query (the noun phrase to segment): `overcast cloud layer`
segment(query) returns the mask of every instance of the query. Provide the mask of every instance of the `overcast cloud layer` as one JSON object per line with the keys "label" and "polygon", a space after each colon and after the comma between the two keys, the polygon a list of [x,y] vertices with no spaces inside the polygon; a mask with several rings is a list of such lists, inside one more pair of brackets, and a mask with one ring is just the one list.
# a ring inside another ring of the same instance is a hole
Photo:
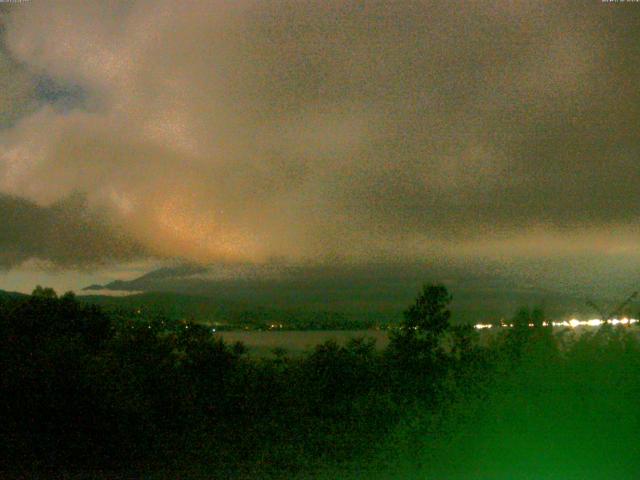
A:
{"label": "overcast cloud layer", "polygon": [[[64,266],[87,265],[152,256],[186,258],[197,261],[261,261],[273,257],[292,259],[419,259],[431,254],[477,256],[539,256],[622,253],[638,256],[640,201],[640,94],[639,5],[586,2],[549,2],[519,1],[456,2],[234,1],[42,2],[35,0],[4,7],[2,47],[0,51],[0,209],[3,225],[1,266],[12,266],[34,257]],[[59,215],[60,205],[73,205],[79,194],[87,195],[83,208]],[[59,235],[50,235],[41,218],[52,215]]]}

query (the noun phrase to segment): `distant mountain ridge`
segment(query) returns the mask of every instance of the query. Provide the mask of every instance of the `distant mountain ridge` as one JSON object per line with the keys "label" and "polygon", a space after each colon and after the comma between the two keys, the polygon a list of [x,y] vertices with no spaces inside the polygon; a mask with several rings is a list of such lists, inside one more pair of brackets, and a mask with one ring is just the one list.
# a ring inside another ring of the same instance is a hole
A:
{"label": "distant mountain ridge", "polygon": [[93,285],[86,288],[87,292],[98,289],[143,292],[161,292],[199,297],[214,305],[242,305],[251,310],[260,309],[310,311],[328,311],[367,315],[374,314],[400,317],[403,310],[413,301],[418,290],[423,283],[444,281],[454,296],[452,308],[454,322],[494,321],[511,318],[520,306],[540,306],[553,318],[585,317],[597,313],[586,305],[586,296],[574,293],[567,294],[548,288],[537,287],[527,282],[491,273],[470,275],[463,269],[421,265],[400,266],[370,265],[342,267],[281,265],[257,265],[237,264],[204,266],[184,265],[160,268],[129,281],[116,280],[103,286]]}
{"label": "distant mountain ridge", "polygon": [[[173,280],[179,278],[204,273],[208,270],[204,267],[188,264],[183,264],[173,267],[163,267],[145,274],[133,280],[129,281],[116,280],[104,285],[94,284],[83,288],[82,291],[101,290],[119,290],[123,291],[142,290],[146,290],[145,287],[164,280]],[[139,285],[143,288],[138,288]]]}
{"label": "distant mountain ridge", "polygon": [[24,298],[28,297],[28,295],[23,293],[10,291],[0,290],[0,298],[8,298],[17,299]]}

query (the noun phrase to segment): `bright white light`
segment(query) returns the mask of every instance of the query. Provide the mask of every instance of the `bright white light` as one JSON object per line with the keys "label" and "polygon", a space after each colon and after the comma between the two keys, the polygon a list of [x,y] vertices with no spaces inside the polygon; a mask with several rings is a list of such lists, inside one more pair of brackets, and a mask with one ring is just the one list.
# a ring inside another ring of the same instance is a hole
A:
{"label": "bright white light", "polygon": [[[546,327],[550,324],[554,327],[568,327],[575,328],[584,326],[593,327],[599,327],[606,323],[613,325],[631,325],[639,322],[639,319],[632,319],[625,317],[620,319],[614,318],[607,321],[606,322],[601,319],[580,320],[573,318],[573,319],[550,323],[545,321],[542,325]],[[492,328],[493,324],[486,324],[480,323],[473,326],[479,330]],[[505,328],[512,328],[514,324],[509,324],[501,322],[500,327]],[[534,324],[530,323],[528,327],[534,327]]]}
{"label": "bright white light", "polygon": [[492,328],[493,325],[491,324],[476,324],[474,327],[477,329],[488,329]]}

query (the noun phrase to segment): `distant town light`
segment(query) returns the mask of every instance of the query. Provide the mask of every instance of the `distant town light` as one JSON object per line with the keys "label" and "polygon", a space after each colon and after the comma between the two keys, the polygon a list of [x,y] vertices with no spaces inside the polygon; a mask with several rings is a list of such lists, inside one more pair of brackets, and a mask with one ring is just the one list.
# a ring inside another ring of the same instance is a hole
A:
{"label": "distant town light", "polygon": [[476,324],[474,327],[477,329],[488,329],[492,328],[493,325],[491,324]]}

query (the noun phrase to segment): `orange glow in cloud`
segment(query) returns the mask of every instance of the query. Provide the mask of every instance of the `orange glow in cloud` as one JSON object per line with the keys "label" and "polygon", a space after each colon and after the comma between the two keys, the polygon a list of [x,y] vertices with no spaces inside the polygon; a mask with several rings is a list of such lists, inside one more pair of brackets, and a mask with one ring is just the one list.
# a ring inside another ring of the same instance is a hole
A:
{"label": "orange glow in cloud", "polygon": [[170,255],[179,252],[193,260],[204,263],[218,260],[245,261],[252,258],[258,249],[247,237],[232,231],[230,227],[225,227],[215,221],[212,214],[197,214],[198,209],[191,205],[185,197],[173,196],[162,202],[155,215],[156,223],[158,227],[158,235],[153,241],[155,248],[160,252]]}

